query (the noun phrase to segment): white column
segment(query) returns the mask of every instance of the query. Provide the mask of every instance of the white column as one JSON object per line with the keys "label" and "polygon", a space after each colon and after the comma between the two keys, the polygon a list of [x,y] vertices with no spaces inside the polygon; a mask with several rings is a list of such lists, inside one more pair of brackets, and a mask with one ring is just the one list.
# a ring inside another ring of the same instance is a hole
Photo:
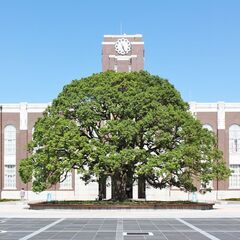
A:
{"label": "white column", "polygon": [[111,199],[112,197],[112,190],[111,181],[111,177],[108,177],[106,181],[106,199]]}
{"label": "white column", "polygon": [[27,107],[27,103],[20,103],[20,130],[27,130],[28,128],[28,118]]}
{"label": "white column", "polygon": [[78,184],[79,180],[79,176],[77,172],[77,169],[74,169],[74,183],[73,187],[74,193],[74,199],[77,200],[78,200],[78,199],[79,195],[78,197],[79,188]]}
{"label": "white column", "polygon": [[136,180],[133,184],[133,199],[136,199],[137,201],[138,197],[138,181]]}
{"label": "white column", "polygon": [[223,102],[218,102],[218,108],[217,117],[218,125],[218,129],[225,129],[225,103]]}

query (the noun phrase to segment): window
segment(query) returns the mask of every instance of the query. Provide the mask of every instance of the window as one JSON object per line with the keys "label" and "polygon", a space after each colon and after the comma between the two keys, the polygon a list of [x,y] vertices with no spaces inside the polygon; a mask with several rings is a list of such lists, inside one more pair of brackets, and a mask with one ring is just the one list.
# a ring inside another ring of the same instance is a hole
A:
{"label": "window", "polygon": [[[73,173],[69,172],[68,171],[66,179],[62,182],[60,182],[60,189],[72,189],[72,174]],[[65,177],[65,174],[63,174],[61,180]]]}
{"label": "window", "polygon": [[14,165],[5,165],[4,168],[4,188],[7,189],[15,189],[16,187],[16,166]]}
{"label": "window", "polygon": [[230,165],[230,168],[233,172],[229,179],[229,188],[240,188],[240,165],[234,164],[235,165]]}
{"label": "window", "polygon": [[16,155],[16,130],[14,126],[10,125],[6,127],[5,126],[4,133],[4,154],[5,156],[12,155]]}
{"label": "window", "polygon": [[204,128],[210,130],[208,131],[213,131],[213,130],[212,126],[208,124],[204,124],[203,127]]}
{"label": "window", "polygon": [[128,72],[131,72],[132,70],[132,66],[130,65],[128,65]]}
{"label": "window", "polygon": [[16,129],[14,126],[10,125],[9,125],[5,127],[4,132],[4,188],[11,189],[17,188],[16,187]]}
{"label": "window", "polygon": [[232,125],[229,129],[229,153],[232,154],[236,154],[236,153],[240,154],[240,126],[235,124],[236,125]]}

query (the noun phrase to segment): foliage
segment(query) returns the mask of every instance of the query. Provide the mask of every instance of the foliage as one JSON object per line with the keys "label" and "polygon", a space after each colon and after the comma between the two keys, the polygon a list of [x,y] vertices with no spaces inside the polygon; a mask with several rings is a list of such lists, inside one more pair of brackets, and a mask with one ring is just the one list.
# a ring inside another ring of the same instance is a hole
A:
{"label": "foliage", "polygon": [[0,202],[8,202],[15,201],[19,201],[19,199],[0,199]]}
{"label": "foliage", "polygon": [[226,199],[222,199],[225,201],[240,201],[240,198],[228,198]]}
{"label": "foliage", "polygon": [[118,73],[109,71],[78,80],[73,80],[70,84],[65,86],[63,90],[35,125],[35,130],[32,141],[29,145],[30,157],[20,162],[20,174],[24,182],[31,181],[33,175],[33,190],[39,192],[44,190],[63,179],[67,172],[77,169],[85,183],[96,181],[102,176],[110,176],[114,179],[116,184],[112,197],[116,200],[126,200],[126,190],[127,180],[133,182],[140,176],[144,178],[149,185],[160,189],[175,186],[185,191],[197,191],[196,182],[201,180],[204,191],[208,191],[207,184],[213,179],[225,179],[230,173],[222,159],[222,154],[217,148],[216,140],[212,133],[202,127],[201,123],[188,111],[188,104],[183,101],[178,91],[168,81],[152,75],[146,72]]}

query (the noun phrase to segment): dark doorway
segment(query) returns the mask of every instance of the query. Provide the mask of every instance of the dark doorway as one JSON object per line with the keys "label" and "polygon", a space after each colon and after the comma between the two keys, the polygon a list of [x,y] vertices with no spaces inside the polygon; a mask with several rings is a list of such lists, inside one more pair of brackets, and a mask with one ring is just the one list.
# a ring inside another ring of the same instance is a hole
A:
{"label": "dark doorway", "polygon": [[139,176],[138,179],[138,198],[141,199],[145,199],[146,197],[146,182],[144,177],[143,176]]}
{"label": "dark doorway", "polygon": [[128,184],[127,182],[126,190],[126,194],[128,199],[132,199],[133,195],[133,184],[129,182]]}
{"label": "dark doorway", "polygon": [[99,178],[99,187],[98,191],[99,189],[99,195],[98,193],[99,200],[106,199],[106,183],[107,177],[105,176],[103,176]]}
{"label": "dark doorway", "polygon": [[[133,195],[133,187],[132,178],[128,178],[128,180],[126,184],[126,195],[128,199],[132,199]],[[114,191],[116,187],[115,188],[116,184],[116,178],[115,180],[113,176],[112,179],[112,185],[111,183],[112,189],[112,193],[116,192]]]}

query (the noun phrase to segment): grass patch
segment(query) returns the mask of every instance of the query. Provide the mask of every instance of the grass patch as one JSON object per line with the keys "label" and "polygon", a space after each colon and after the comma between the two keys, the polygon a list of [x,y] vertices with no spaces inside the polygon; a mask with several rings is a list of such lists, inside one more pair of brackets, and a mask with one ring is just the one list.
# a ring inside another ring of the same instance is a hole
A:
{"label": "grass patch", "polygon": [[19,199],[0,199],[0,202],[4,202],[15,201],[19,201]]}
{"label": "grass patch", "polygon": [[128,200],[120,202],[116,201],[109,200],[93,201],[85,201],[70,200],[66,201],[53,201],[47,202],[29,203],[30,209],[40,210],[38,209],[189,209],[208,210],[213,209],[213,204],[204,203],[187,201],[150,201],[132,200]]}
{"label": "grass patch", "polygon": [[231,201],[240,201],[240,198],[226,198],[228,199],[224,199],[222,200]]}
{"label": "grass patch", "polygon": [[197,204],[196,202],[186,201],[144,201],[128,200],[120,202],[120,201],[105,200],[99,201],[81,201],[73,200],[69,200],[67,201],[55,201],[43,202],[43,204],[57,204],[76,205],[86,205],[84,204],[91,205],[131,205],[129,206],[138,205],[155,205],[176,204]]}

